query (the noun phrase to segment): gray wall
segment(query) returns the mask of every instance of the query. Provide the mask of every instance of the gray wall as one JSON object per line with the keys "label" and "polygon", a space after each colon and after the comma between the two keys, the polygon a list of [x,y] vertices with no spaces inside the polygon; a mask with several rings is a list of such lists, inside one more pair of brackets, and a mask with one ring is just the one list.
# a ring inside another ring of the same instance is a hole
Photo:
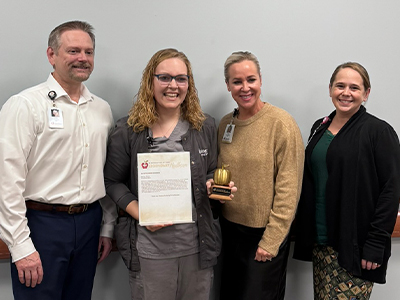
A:
{"label": "gray wall", "polygon": [[[97,45],[95,70],[87,84],[91,91],[109,101],[116,120],[126,114],[138,89],[141,73],[152,54],[161,48],[174,47],[186,53],[193,65],[195,78],[203,109],[218,120],[226,113],[233,109],[234,103],[226,89],[223,77],[223,62],[230,53],[237,50],[250,50],[259,57],[263,78],[263,90],[262,99],[285,109],[296,118],[305,140],[314,120],[331,112],[333,107],[328,96],[328,82],[333,69],[340,63],[351,60],[361,62],[371,74],[372,90],[366,109],[391,124],[400,133],[400,121],[397,115],[400,106],[398,94],[400,58],[399,54],[400,4],[397,0],[338,0],[334,1],[308,0],[299,1],[291,0],[203,0],[199,1],[153,0],[112,1],[98,0],[42,1],[0,0],[0,106],[12,95],[25,88],[44,81],[51,70],[45,54],[48,34],[59,23],[74,19],[86,20],[96,28]],[[100,265],[97,273],[94,299],[129,299],[126,271],[115,252],[106,262]],[[287,299],[312,299],[311,265],[290,260],[289,266]],[[400,240],[394,240],[394,249],[386,285],[376,287],[372,299],[396,299],[396,284],[400,277],[399,263],[400,257]],[[0,300],[12,299],[8,263],[0,261]]]}

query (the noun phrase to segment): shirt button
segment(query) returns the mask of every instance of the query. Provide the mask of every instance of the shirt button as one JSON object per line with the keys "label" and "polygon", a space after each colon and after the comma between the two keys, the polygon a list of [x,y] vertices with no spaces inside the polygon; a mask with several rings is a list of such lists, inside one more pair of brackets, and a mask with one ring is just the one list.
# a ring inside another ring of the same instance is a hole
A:
{"label": "shirt button", "polygon": [[87,166],[86,163],[84,166],[83,164],[83,168],[85,168],[86,170]]}
{"label": "shirt button", "polygon": [[86,142],[85,147],[88,147],[90,145],[87,143]]}
{"label": "shirt button", "polygon": [[202,214],[198,215],[201,217],[202,217]]}
{"label": "shirt button", "polygon": [[196,163],[193,161],[191,161],[191,164],[194,165]]}
{"label": "shirt button", "polygon": [[82,185],[81,190],[82,191],[85,189]]}

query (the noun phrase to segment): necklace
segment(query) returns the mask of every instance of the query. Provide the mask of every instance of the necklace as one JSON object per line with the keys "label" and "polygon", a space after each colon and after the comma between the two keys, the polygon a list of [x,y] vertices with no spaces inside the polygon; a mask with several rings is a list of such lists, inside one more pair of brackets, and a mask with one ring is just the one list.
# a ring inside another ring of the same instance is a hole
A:
{"label": "necklace", "polygon": [[[163,134],[161,135],[165,138],[167,138],[167,134],[169,133],[171,134],[173,130],[171,131],[172,128],[176,126],[179,120],[176,120],[178,121],[172,123],[170,127],[163,133],[163,130],[160,124],[158,122],[157,125],[159,126],[161,134],[162,132]],[[169,135],[168,136],[169,138]]]}

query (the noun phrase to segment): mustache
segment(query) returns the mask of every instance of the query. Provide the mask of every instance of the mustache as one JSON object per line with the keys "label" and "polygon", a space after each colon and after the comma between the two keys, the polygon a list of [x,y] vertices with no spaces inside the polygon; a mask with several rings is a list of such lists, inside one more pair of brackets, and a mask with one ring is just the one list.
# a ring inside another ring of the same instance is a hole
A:
{"label": "mustache", "polygon": [[91,68],[92,66],[91,64],[87,63],[80,63],[76,64],[73,64],[72,67],[85,68]]}

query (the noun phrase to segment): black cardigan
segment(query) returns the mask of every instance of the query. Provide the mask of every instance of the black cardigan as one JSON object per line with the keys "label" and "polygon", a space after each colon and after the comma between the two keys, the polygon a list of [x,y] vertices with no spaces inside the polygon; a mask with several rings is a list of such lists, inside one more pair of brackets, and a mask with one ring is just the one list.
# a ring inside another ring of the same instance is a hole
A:
{"label": "black cardigan", "polygon": [[[338,133],[329,146],[327,153],[326,160],[328,171],[328,178],[326,186],[326,217],[328,233],[328,245],[333,247],[338,253],[339,265],[355,276],[378,283],[385,283],[388,260],[391,254],[391,236],[397,216],[400,194],[400,147],[397,135],[393,128],[387,123],[367,113],[365,107],[361,106],[358,112],[354,114]],[[336,112],[334,110],[326,123],[321,119],[315,122],[312,128],[309,143],[306,149],[306,153],[302,192],[296,217],[296,240],[294,254],[294,259],[311,260],[315,236],[315,204],[314,187],[310,160],[313,149],[325,131],[329,126]],[[361,268],[361,259],[379,263],[381,267],[369,271]]]}

